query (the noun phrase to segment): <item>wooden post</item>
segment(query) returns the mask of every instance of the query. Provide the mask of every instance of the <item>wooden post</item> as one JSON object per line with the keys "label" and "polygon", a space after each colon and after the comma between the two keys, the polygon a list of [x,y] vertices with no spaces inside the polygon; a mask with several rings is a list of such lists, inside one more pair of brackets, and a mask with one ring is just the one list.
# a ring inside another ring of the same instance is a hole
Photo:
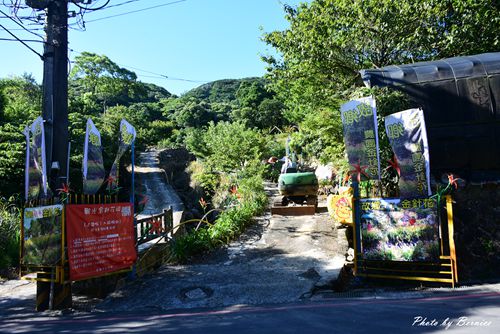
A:
{"label": "wooden post", "polygon": [[454,282],[458,282],[458,275],[456,257],[456,251],[454,239],[454,228],[453,215],[452,200],[451,195],[446,195],[446,199],[448,227],[448,238],[449,242],[450,256],[452,263],[452,268],[454,275]]}

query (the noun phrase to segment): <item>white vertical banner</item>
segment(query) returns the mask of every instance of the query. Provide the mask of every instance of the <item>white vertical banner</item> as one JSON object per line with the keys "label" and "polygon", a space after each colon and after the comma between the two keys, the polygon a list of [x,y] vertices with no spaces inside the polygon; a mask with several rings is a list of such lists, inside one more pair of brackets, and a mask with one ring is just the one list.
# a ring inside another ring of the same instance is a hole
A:
{"label": "white vertical banner", "polygon": [[349,101],[341,106],[341,115],[343,127],[344,141],[349,164],[357,169],[359,179],[361,171],[368,179],[380,179],[380,166],[377,117],[377,113],[375,99],[371,96]]}
{"label": "white vertical banner", "polygon": [[101,139],[100,133],[90,118],[87,121],[84,145],[84,153],[82,166],[83,178],[83,193],[91,195],[96,194],[100,188],[104,180],[105,172],[103,161]]}
{"label": "white vertical banner", "polygon": [[28,201],[29,197],[29,184],[30,180],[29,176],[30,156],[30,131],[28,127],[26,126],[23,132],[26,138],[26,145],[25,166],[25,201]]}
{"label": "white vertical banner", "polygon": [[385,126],[389,141],[399,164],[401,173],[399,183],[400,193],[400,197],[404,198],[420,196],[431,196],[430,179],[430,164],[429,151],[423,109],[413,108],[390,115],[385,118]]}
{"label": "white vertical banner", "polygon": [[119,162],[121,158],[128,148],[132,145],[135,140],[136,136],[136,131],[134,127],[123,118],[120,123],[120,137],[118,151],[113,164],[110,171],[108,182],[108,189],[113,190],[118,187],[118,180],[119,174],[118,172]]}
{"label": "white vertical banner", "polygon": [[30,126],[28,129],[25,129],[25,135],[27,139],[27,150],[26,161],[27,175],[25,175],[27,186],[27,199],[33,198],[39,198],[41,189],[43,192],[43,196],[47,198],[48,192],[48,185],[45,148],[45,137],[42,117],[38,117]]}

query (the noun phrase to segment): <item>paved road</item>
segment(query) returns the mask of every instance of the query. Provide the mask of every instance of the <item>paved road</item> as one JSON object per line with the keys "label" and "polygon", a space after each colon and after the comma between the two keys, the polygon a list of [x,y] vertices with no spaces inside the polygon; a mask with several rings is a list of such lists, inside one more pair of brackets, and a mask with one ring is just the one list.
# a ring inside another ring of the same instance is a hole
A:
{"label": "paved road", "polygon": [[458,294],[437,294],[428,298],[406,299],[334,299],[317,302],[307,302],[259,306],[233,306],[222,308],[181,310],[164,312],[153,310],[139,312],[118,312],[98,313],[52,317],[45,316],[5,318],[0,319],[0,333],[186,333],[239,333],[415,333],[500,333],[500,291],[478,291]]}
{"label": "paved road", "polygon": [[184,206],[181,200],[171,185],[166,182],[165,173],[159,166],[159,151],[155,150],[151,150],[146,152],[141,153],[139,159],[139,165],[135,167],[135,172],[140,179],[143,187],[143,196],[146,196],[147,200],[143,210],[137,217],[139,219],[163,212],[163,209],[171,207],[173,211],[174,221],[174,226],[178,225],[181,219]]}

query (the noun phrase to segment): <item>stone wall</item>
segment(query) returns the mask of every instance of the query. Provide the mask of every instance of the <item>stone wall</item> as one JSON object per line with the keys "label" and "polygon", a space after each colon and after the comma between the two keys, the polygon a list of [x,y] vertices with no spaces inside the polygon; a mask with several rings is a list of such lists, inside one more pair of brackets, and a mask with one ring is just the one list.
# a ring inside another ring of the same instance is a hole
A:
{"label": "stone wall", "polygon": [[462,282],[482,280],[500,280],[500,184],[474,185],[470,184],[453,192],[453,198],[454,202],[453,206],[455,230],[454,234],[457,252],[458,271],[459,281]]}

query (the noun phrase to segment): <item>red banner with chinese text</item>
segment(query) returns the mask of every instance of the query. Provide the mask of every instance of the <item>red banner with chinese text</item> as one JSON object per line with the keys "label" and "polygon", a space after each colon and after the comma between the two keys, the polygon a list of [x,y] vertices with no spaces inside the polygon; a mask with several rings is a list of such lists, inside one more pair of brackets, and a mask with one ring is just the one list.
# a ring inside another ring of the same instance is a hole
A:
{"label": "red banner with chinese text", "polygon": [[103,275],[131,267],[137,259],[133,221],[133,208],[131,203],[116,203],[112,204],[92,204],[66,205],[66,230],[70,271],[70,279],[75,281]]}

